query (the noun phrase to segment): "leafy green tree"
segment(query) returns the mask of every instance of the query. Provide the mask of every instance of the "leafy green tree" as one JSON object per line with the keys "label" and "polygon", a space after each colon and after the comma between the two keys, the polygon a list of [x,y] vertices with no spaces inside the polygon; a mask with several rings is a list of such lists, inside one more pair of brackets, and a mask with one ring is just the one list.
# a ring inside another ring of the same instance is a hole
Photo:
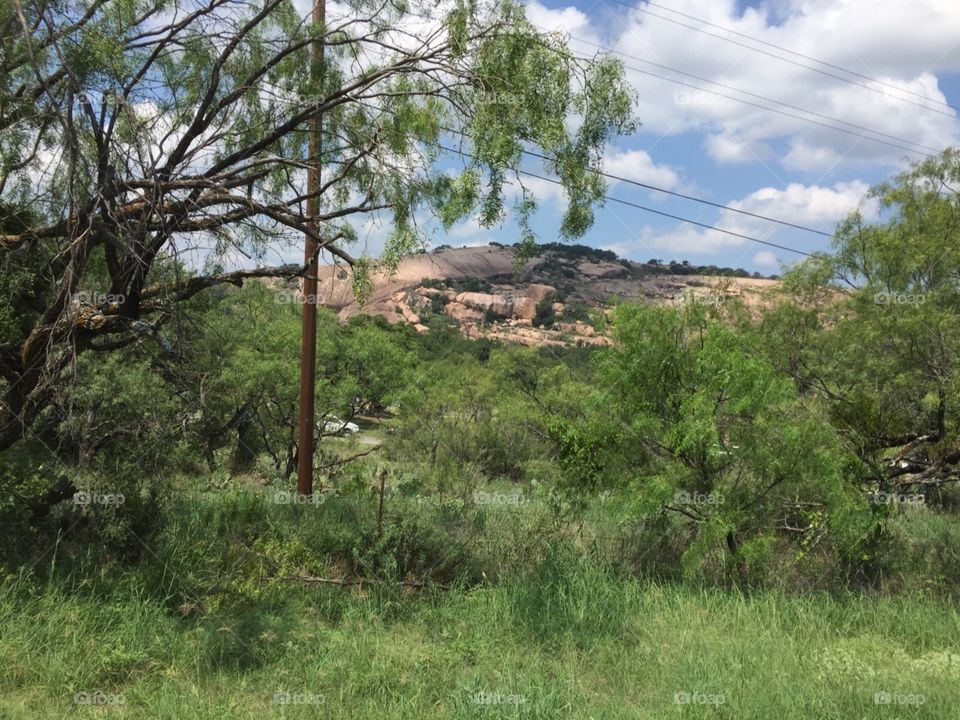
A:
{"label": "leafy green tree", "polygon": [[605,397],[621,432],[634,450],[632,469],[640,513],[673,513],[691,526],[695,537],[684,559],[692,566],[722,546],[744,571],[748,560],[763,554],[780,532],[809,538],[830,529],[852,544],[863,534],[854,510],[865,502],[849,472],[855,463],[818,407],[799,398],[793,381],[766,359],[746,334],[735,332],[714,310],[692,302],[678,309],[623,305],[617,308],[614,325],[618,348],[607,356],[603,369]]}
{"label": "leafy green tree", "polygon": [[526,478],[528,464],[533,460],[547,458],[549,449],[544,440],[542,403],[547,397],[532,385],[537,366],[543,367],[532,350],[493,347],[487,361],[468,355],[449,356],[420,362],[407,385],[400,393],[400,422],[393,446],[399,459],[420,461],[441,483],[461,480],[469,475],[468,469],[488,479],[503,478],[518,481]]}
{"label": "leafy green tree", "polygon": [[[215,451],[230,445],[233,468],[248,469],[262,452],[268,455],[278,478],[288,478],[297,464],[298,436],[299,306],[292,291],[252,283],[239,290],[232,290],[206,304],[196,320],[196,329],[183,341],[190,352],[181,365],[180,382],[186,401],[196,409],[191,431],[211,466],[216,466]],[[364,321],[345,328],[331,311],[320,309],[317,323],[316,444],[322,444],[322,438],[336,433],[325,425],[347,421],[372,397],[383,403],[403,377],[407,355],[399,334]]]}
{"label": "leafy green tree", "polygon": [[867,201],[878,208],[878,219],[868,222],[862,209],[851,214],[837,229],[834,255],[816,257],[792,271],[785,281],[799,299],[799,306],[781,311],[781,317],[793,314],[792,326],[769,334],[788,360],[785,367],[805,391],[816,394],[829,403],[831,420],[870,469],[874,491],[917,492],[957,480],[960,460],[957,355],[960,350],[960,252],[957,241],[960,218],[960,153],[950,149],[941,156],[924,161],[871,190]]}
{"label": "leafy green tree", "polygon": [[357,317],[352,319],[345,330],[341,362],[345,376],[353,383],[354,391],[352,414],[382,415],[398,391],[404,386],[413,360],[412,354],[406,346],[404,328],[391,328],[378,318]]}
{"label": "leafy green tree", "polygon": [[[353,258],[345,246],[356,237],[354,226],[372,213],[388,213],[393,227],[382,259],[389,265],[421,245],[417,214],[433,213],[447,226],[475,213],[485,227],[500,223],[510,198],[505,187],[527,147],[538,146],[547,158],[546,170],[560,177],[569,201],[561,226],[566,238],[584,233],[605,188],[598,173],[602,151],[613,134],[633,130],[632,101],[617,60],[580,61],[557,34],[539,34],[514,2],[455,3],[440,15],[432,4],[352,0],[318,25],[300,16],[291,0],[271,0],[255,5],[237,0],[189,0],[185,2],[61,0],[53,11],[47,3],[6,3],[0,9],[4,40],[0,95],[0,201],[36,215],[25,224],[7,223],[0,233],[0,258],[16,272],[28,270],[13,304],[33,307],[31,315],[0,314],[6,333],[0,347],[0,451],[16,442],[44,409],[76,353],[133,343],[171,320],[180,303],[211,286],[256,277],[297,277],[305,271],[301,265],[224,272],[217,261],[240,252],[257,259],[310,235],[322,250],[354,265],[358,287],[367,287],[370,260]],[[165,260],[204,244],[214,248],[212,261],[202,273],[158,273]],[[317,186],[305,187],[303,161],[311,151],[324,176]],[[525,192],[516,209],[525,229],[536,200]],[[454,167],[440,158],[442,147],[454,144],[465,151]],[[115,298],[90,302],[79,308],[74,300],[81,289]],[[313,63],[310,52],[323,42],[324,59]],[[322,143],[308,130],[322,121]]]}

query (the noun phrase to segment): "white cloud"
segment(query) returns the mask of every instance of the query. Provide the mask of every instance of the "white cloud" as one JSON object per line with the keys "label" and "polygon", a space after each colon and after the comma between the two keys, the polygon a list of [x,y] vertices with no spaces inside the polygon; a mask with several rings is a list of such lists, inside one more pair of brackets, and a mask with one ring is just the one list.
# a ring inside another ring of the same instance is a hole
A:
{"label": "white cloud", "polygon": [[[639,93],[638,113],[645,130],[669,135],[692,130],[706,134],[704,146],[710,156],[719,162],[752,162],[759,156],[767,162],[781,154],[779,161],[788,169],[825,172],[837,163],[899,165],[906,151],[798,120],[644,74],[655,73],[764,106],[766,101],[670,72],[663,65],[848,122],[841,126],[855,134],[863,132],[856,125],[934,148],[933,152],[960,141],[960,126],[955,112],[940,104],[946,101],[937,76],[960,71],[960,47],[955,29],[960,25],[960,4],[943,0],[891,0],[878,4],[869,0],[787,0],[776,4],[777,14],[768,6],[739,10],[736,0],[674,0],[669,6],[678,11],[871,77],[877,81],[855,76],[701,24],[658,7],[643,6],[622,16],[611,37],[596,42],[597,30],[583,26],[579,15],[567,15],[570,9],[550,11],[552,21],[571,32],[573,48],[580,54],[593,55],[597,49],[576,39],[601,43],[638,59],[624,58],[629,78]],[[859,83],[855,85],[712,37],[654,15],[660,15],[757,48]],[[928,104],[927,110],[896,98]],[[789,145],[785,154],[776,149],[785,139]],[[819,123],[837,124],[828,119],[807,116]],[[778,107],[785,113],[804,115],[795,109]],[[541,18],[542,10],[536,5],[531,18]],[[889,136],[879,138],[900,145]]]}
{"label": "white cloud", "polygon": [[779,268],[779,261],[777,257],[773,252],[767,251],[761,251],[754,254],[753,261],[754,265],[763,268],[768,268],[770,269]]}
{"label": "white cloud", "polygon": [[[859,205],[869,188],[866,183],[858,180],[850,182],[838,182],[832,187],[791,183],[784,189],[765,187],[751,193],[743,199],[729,203],[731,207],[793,223],[806,225],[827,232],[832,231],[832,226]],[[730,224],[749,224],[751,228],[768,225],[764,221],[748,218],[725,210],[720,223],[727,228]]]}
{"label": "white cloud", "polygon": [[568,7],[560,9],[550,9],[535,0],[531,0],[526,7],[526,15],[529,20],[540,29],[550,32],[557,32],[572,35],[595,42],[598,39],[587,15],[575,7]]}
{"label": "white cloud", "polygon": [[[727,203],[730,207],[831,233],[835,224],[860,205],[868,186],[861,181],[837,182],[832,187],[792,183],[783,189],[768,187],[761,188],[740,199]],[[679,258],[689,255],[715,256],[726,252],[721,264],[738,264],[752,242],[747,239],[696,226],[682,224],[666,229],[644,226],[632,238],[603,246],[623,256],[636,259],[649,254]],[[761,240],[771,241],[801,250],[809,249],[803,244],[812,236],[761,220],[724,209],[712,225]],[[772,258],[776,267],[778,257],[767,251],[760,251],[753,258],[758,265],[765,264]]]}
{"label": "white cloud", "polygon": [[782,160],[783,165],[789,169],[805,172],[812,172],[820,169],[831,168],[841,161],[842,157],[840,151],[825,143],[821,145],[812,144],[802,137],[795,137],[790,140],[789,150],[784,156]]}
{"label": "white cloud", "polygon": [[694,255],[713,255],[723,252],[733,252],[748,241],[733,236],[688,225],[679,225],[665,230],[648,226],[642,227],[633,237],[619,242],[602,244],[602,248],[612,250],[622,257],[645,260],[649,257],[658,257],[664,259],[679,259]]}
{"label": "white cloud", "polygon": [[604,156],[604,168],[605,172],[634,181],[655,185],[669,189],[676,189],[681,183],[679,172],[671,166],[657,164],[645,150],[621,150],[617,148],[611,147]]}

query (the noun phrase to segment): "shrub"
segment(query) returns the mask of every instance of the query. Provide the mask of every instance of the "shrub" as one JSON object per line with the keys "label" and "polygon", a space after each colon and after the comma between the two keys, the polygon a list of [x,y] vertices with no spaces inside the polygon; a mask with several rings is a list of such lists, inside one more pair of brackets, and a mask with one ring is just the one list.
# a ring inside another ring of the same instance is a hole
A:
{"label": "shrub", "polygon": [[450,300],[446,295],[436,295],[430,298],[430,311],[436,314],[443,314],[445,307],[449,304]]}
{"label": "shrub", "polygon": [[432,278],[425,278],[420,281],[420,287],[442,290],[447,289],[447,280],[443,280]]}
{"label": "shrub", "polygon": [[554,301],[556,303],[555,295],[551,293],[536,304],[535,316],[532,321],[533,327],[551,327],[555,324],[557,319],[555,310],[553,308]]}
{"label": "shrub", "polygon": [[888,589],[900,591],[923,590],[943,591],[955,595],[960,594],[960,518],[954,515],[924,507],[904,508],[887,521],[880,539],[875,562],[883,583]]}

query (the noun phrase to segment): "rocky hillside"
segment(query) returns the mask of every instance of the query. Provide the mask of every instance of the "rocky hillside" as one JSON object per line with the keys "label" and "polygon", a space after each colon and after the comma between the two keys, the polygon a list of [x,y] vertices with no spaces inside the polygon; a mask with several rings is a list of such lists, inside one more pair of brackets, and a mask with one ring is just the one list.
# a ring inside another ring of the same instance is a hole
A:
{"label": "rocky hillside", "polygon": [[760,302],[763,292],[779,284],[773,279],[699,274],[698,269],[685,264],[639,263],[618,259],[612,253],[579,246],[552,245],[542,248],[539,254],[518,268],[516,252],[512,247],[492,246],[437,250],[403,259],[394,275],[375,275],[373,292],[362,306],[353,296],[351,274],[348,268],[325,266],[320,273],[319,294],[321,303],[338,311],[343,320],[360,313],[384,316],[388,321],[408,323],[420,332],[428,332],[435,323],[454,321],[469,337],[485,337],[530,345],[609,344],[609,340],[598,328],[611,300],[628,299],[675,305],[691,297],[702,302],[720,302],[723,297],[739,296],[752,303]]}

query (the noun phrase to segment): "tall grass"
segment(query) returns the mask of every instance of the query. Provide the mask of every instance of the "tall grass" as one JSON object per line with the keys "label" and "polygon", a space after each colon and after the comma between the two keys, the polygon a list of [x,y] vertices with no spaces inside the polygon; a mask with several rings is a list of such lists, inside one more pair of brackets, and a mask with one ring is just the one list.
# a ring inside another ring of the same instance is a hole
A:
{"label": "tall grass", "polygon": [[[0,591],[0,718],[103,717],[191,720],[263,718],[735,718],[739,719],[957,718],[960,707],[960,615],[954,605],[931,596],[741,592],[638,579],[623,563],[585,547],[582,539],[553,536],[535,507],[474,513],[463,507],[392,499],[383,535],[375,536],[373,498],[345,497],[309,507],[273,505],[255,492],[197,496],[170,509],[169,520],[132,563],[102,554],[59,553],[55,563],[4,577]],[[344,587],[297,579],[301,576],[369,578],[369,582]],[[416,589],[397,583],[418,576],[444,585]]]}
{"label": "tall grass", "polygon": [[[0,595],[0,716],[14,718],[89,717],[199,719],[216,718],[682,718],[955,718],[960,704],[960,619],[955,608],[934,601],[876,597],[787,596],[703,591],[620,578],[590,561],[566,562],[559,554],[521,578],[499,586],[402,596],[395,593],[294,586],[277,596],[252,599],[205,614],[180,616],[162,601],[121,588],[109,595],[55,581],[41,585],[26,579],[7,579]],[[111,705],[76,704],[74,695],[99,691]]]}

